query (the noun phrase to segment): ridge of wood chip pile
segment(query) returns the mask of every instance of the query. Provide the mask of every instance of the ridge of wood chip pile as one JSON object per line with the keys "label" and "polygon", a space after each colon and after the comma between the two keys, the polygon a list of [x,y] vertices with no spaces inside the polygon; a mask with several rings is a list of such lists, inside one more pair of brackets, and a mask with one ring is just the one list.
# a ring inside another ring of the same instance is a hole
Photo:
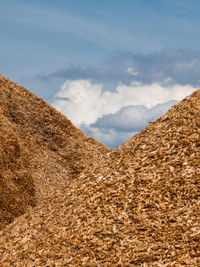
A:
{"label": "ridge of wood chip pile", "polygon": [[94,160],[89,166],[78,173],[76,179],[71,179],[63,189],[59,190],[43,199],[40,204],[25,214],[17,218],[0,233],[0,261],[2,266],[153,266],[200,266],[200,112],[200,89],[176,105],[162,117],[124,144],[111,152],[102,152],[100,162]]}

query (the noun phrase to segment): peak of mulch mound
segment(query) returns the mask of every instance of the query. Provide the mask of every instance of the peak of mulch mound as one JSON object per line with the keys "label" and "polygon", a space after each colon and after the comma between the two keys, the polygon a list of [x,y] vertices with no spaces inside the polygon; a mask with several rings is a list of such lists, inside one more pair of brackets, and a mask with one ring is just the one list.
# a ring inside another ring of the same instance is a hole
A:
{"label": "peak of mulch mound", "polygon": [[94,164],[95,160],[99,162],[110,150],[92,138],[89,137],[74,126],[69,120],[47,104],[42,99],[35,96],[29,91],[1,75],[0,76],[0,229],[6,224],[11,222],[15,217],[21,215],[30,207],[34,206],[54,191],[66,186],[71,180],[76,179],[79,174],[86,168],[90,167]]}
{"label": "peak of mulch mound", "polygon": [[117,149],[110,153],[110,159],[103,158],[99,164],[95,164],[82,172],[77,180],[72,180],[69,186],[45,199],[39,207],[18,218],[0,234],[0,251],[2,264],[10,266],[129,266],[200,266],[200,173],[200,90],[198,90],[174,107],[162,117],[148,126],[145,130]]}

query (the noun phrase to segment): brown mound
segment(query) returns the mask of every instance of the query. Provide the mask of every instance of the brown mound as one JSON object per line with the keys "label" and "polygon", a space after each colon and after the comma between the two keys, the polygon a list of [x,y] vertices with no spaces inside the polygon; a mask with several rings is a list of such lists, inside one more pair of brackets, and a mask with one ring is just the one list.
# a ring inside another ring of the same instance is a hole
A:
{"label": "brown mound", "polygon": [[0,228],[13,220],[13,218],[24,213],[28,207],[34,206],[45,197],[56,190],[66,186],[72,179],[76,179],[79,174],[86,168],[93,166],[95,161],[100,162],[109,150],[108,148],[88,136],[76,128],[69,120],[47,104],[42,99],[37,97],[24,88],[4,77],[0,74],[0,176]]}
{"label": "brown mound", "polygon": [[10,266],[129,266],[200,266],[200,186],[200,89],[189,97],[182,101],[154,123],[149,125],[146,129],[110,154],[110,161],[103,157],[100,164],[95,163],[91,168],[85,168],[76,180],[72,179],[67,188],[55,193],[33,211],[22,216],[0,233],[0,251],[2,264]]}

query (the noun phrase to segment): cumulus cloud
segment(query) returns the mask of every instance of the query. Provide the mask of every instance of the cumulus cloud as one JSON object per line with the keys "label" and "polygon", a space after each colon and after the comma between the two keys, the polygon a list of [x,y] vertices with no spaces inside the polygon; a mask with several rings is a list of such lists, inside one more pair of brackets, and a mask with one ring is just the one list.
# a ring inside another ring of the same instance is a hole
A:
{"label": "cumulus cloud", "polygon": [[144,84],[140,82],[133,82],[128,85],[122,83],[117,86],[114,92],[103,90],[103,84],[92,83],[90,80],[67,80],[62,86],[60,90],[56,95],[53,102],[53,106],[64,114],[76,125],[83,130],[103,143],[113,147],[125,141],[133,135],[144,128],[150,121],[153,121],[163,114],[177,101],[179,101],[194,91],[196,89],[190,85],[180,85],[176,84],[172,85],[164,84],[160,83]]}
{"label": "cumulus cloud", "polygon": [[121,106],[121,102],[120,95],[106,91],[102,92],[103,85],[99,84],[93,84],[88,80],[79,80],[75,81],[66,81],[61,88],[61,89],[56,95],[54,101],[52,105],[64,114],[73,121],[73,123],[79,126],[82,124],[87,124],[89,125],[96,122],[97,119],[105,114],[113,113],[117,111]]}
{"label": "cumulus cloud", "polygon": [[81,129],[89,135],[92,136],[108,146],[112,149],[126,141],[146,127],[149,123],[154,121],[161,116],[172,106],[178,102],[173,100],[163,104],[159,104],[151,108],[148,108],[144,106],[129,106],[121,108],[120,110],[113,114],[106,115],[99,119],[95,124],[91,125],[82,125]]}
{"label": "cumulus cloud", "polygon": [[149,123],[154,121],[161,116],[174,105],[178,101],[172,100],[163,104],[158,104],[151,108],[148,108],[143,105],[137,106],[129,106],[121,108],[120,110],[113,114],[106,115],[101,118],[93,125],[92,126],[94,127],[106,129],[113,129],[117,131],[126,132],[137,132],[146,127]]}
{"label": "cumulus cloud", "polygon": [[45,76],[40,76],[40,80],[47,81],[52,84],[55,78],[60,80],[63,84],[61,88],[52,101],[53,106],[67,116],[73,123],[86,132],[100,141],[112,147],[125,141],[137,132],[141,131],[150,121],[153,121],[166,112],[175,101],[179,101],[194,91],[200,85],[200,52],[186,49],[177,49],[165,48],[164,50],[149,54],[135,54],[131,52],[117,52],[99,66],[73,65]]}
{"label": "cumulus cloud", "polygon": [[118,146],[125,142],[139,132],[132,131],[128,132],[126,132],[122,131],[111,128],[106,128],[108,129],[103,128],[99,128],[94,126],[84,125],[83,125],[79,128],[83,131],[88,134],[88,135],[93,137],[98,140],[102,143],[113,149]]}

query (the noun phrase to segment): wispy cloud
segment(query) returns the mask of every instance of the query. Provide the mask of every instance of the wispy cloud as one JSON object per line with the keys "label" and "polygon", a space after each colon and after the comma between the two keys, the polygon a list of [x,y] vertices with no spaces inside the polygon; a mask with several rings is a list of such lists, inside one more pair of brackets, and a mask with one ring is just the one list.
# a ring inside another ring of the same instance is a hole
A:
{"label": "wispy cloud", "polygon": [[96,82],[105,82],[109,81],[117,83],[121,82],[125,83],[129,83],[133,81],[139,81],[144,83],[163,82],[167,82],[171,84],[190,84],[197,87],[200,83],[200,52],[191,50],[181,49],[173,50],[175,49],[165,48],[159,52],[145,55],[132,53],[118,52],[104,62],[104,65],[100,66],[72,65],[63,70],[56,71],[48,75],[40,75],[39,78],[44,81],[55,78],[59,78],[64,80],[89,79]]}
{"label": "wispy cloud", "polygon": [[115,68],[118,66],[122,69],[132,67],[136,73],[139,73],[135,79],[143,82],[149,83],[156,82],[162,82],[170,78],[171,83],[188,84],[198,85],[200,82],[200,52],[187,49],[174,49],[166,48],[158,52],[144,55],[140,54],[126,53],[118,53],[109,59],[108,58],[107,64]]}
{"label": "wispy cloud", "polygon": [[38,78],[43,81],[48,81],[54,79],[54,78],[58,78],[66,80],[89,79],[95,81],[103,82],[110,81],[118,82],[119,81],[132,81],[134,75],[133,74],[133,69],[131,68],[127,69],[123,69],[116,67],[104,66],[100,67],[94,66],[86,66],[82,65],[74,66],[76,65],[72,65],[63,70],[57,71],[48,75],[39,75]]}
{"label": "wispy cloud", "polygon": [[[132,35],[128,30],[122,30],[111,23],[110,20],[102,20],[105,11],[101,10],[101,13],[98,18],[90,15],[85,16],[79,11],[74,12],[72,3],[66,8],[63,10],[57,5],[49,6],[32,2],[28,4],[26,2],[16,3],[14,1],[11,3],[3,4],[1,7],[1,15],[0,22],[14,23],[16,25],[25,28],[34,29],[45,32],[46,35],[52,34],[53,35],[58,34],[62,35],[63,43],[65,39],[65,35],[72,38],[77,38],[77,41],[82,39],[86,42],[94,44],[94,45],[105,49],[109,51],[112,51],[118,47],[125,49],[131,49],[132,44],[134,43],[136,47],[141,48],[141,47],[145,48],[146,38],[139,34]],[[161,47],[152,40],[148,40],[149,46],[156,48]],[[84,4],[78,4],[84,8]],[[85,8],[89,8],[87,4],[85,4]],[[20,14],[17,17],[16,14]]]}

